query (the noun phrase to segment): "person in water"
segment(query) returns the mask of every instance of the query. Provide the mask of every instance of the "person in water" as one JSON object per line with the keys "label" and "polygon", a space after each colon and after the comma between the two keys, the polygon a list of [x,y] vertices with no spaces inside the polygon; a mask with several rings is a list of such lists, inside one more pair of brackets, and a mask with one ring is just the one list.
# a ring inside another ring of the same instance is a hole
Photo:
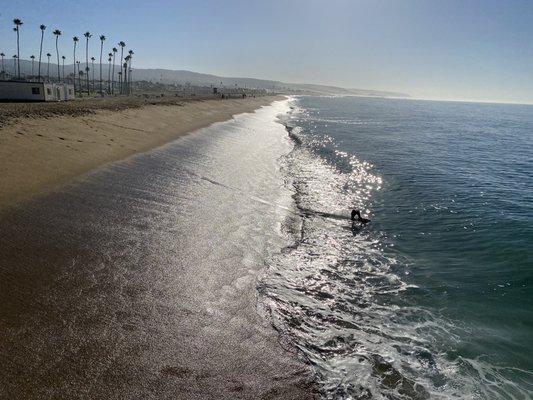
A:
{"label": "person in water", "polygon": [[370,219],[364,218],[362,218],[362,217],[359,210],[352,210],[351,215],[351,220],[354,221],[360,222],[362,224],[366,224],[370,222]]}

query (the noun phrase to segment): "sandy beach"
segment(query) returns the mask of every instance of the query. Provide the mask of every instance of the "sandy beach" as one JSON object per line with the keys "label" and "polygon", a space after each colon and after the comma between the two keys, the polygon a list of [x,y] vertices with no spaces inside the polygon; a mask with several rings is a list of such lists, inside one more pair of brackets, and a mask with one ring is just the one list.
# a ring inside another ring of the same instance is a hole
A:
{"label": "sandy beach", "polygon": [[[240,197],[221,186],[199,177],[206,176],[243,187],[244,192],[277,201],[276,186],[264,186],[277,175],[276,159],[286,147],[284,127],[274,122],[275,111],[240,115],[232,121],[213,126],[156,149],[116,162],[111,162],[157,146],[193,130],[273,102],[274,97],[243,100],[185,102],[181,105],[152,105],[118,111],[98,110],[90,114],[12,121],[1,130],[2,203],[4,211],[0,216],[0,303],[0,362],[4,367],[0,375],[0,398],[49,399],[312,399],[316,397],[312,370],[273,327],[257,288],[265,271],[264,257],[283,244],[274,219],[264,216],[277,210],[248,196]],[[261,129],[271,129],[279,136],[275,141]],[[75,184],[60,186],[75,179]]]}
{"label": "sandy beach", "polygon": [[227,120],[236,114],[252,111],[261,106],[271,103],[277,97],[265,97],[223,100],[179,99],[166,97],[157,99],[99,99],[66,103],[21,103],[3,104],[0,113],[0,169],[2,176],[0,183],[0,211],[32,197],[53,189],[100,166],[161,145],[193,130],[207,126],[215,122]]}

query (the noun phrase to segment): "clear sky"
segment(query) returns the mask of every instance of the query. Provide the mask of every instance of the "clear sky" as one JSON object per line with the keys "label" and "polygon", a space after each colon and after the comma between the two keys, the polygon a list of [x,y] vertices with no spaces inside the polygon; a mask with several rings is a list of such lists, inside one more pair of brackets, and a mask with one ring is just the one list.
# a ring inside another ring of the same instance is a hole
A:
{"label": "clear sky", "polygon": [[162,0],[92,1],[59,0],[55,1],[14,1],[0,0],[0,50],[12,57],[15,52],[15,37],[11,21],[16,16],[24,21],[21,31],[21,57],[25,58],[38,53],[39,24],[49,25],[44,53],[54,51],[53,29],[60,28],[64,34],[60,40],[62,52],[72,61],[72,35],[80,36],[87,30],[94,34],[91,44],[91,54],[98,58],[98,35],[105,34],[109,39],[105,48],[106,54],[120,39],[136,52],[134,67],[184,69],[227,76],[252,77],[302,83],[318,83],[357,88],[402,91],[417,97],[533,103],[533,1],[489,0],[213,0],[166,1]]}

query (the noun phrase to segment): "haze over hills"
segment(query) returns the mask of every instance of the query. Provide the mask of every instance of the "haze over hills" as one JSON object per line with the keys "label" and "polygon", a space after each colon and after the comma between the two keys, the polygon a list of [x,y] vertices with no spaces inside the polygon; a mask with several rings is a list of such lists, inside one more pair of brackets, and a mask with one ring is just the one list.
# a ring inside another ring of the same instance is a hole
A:
{"label": "haze over hills", "polygon": [[311,94],[352,95],[370,96],[391,97],[410,97],[408,94],[383,91],[343,88],[334,86],[311,84],[289,83],[278,81],[258,79],[254,78],[224,77],[210,74],[206,74],[183,70],[153,69],[134,69],[134,80],[158,81],[164,83],[178,83],[182,84],[224,86],[229,87],[234,86],[265,89],[282,90],[299,91]]}
{"label": "haze over hills", "polygon": [[[345,88],[334,86],[300,83],[287,83],[279,81],[252,78],[226,77],[184,70],[152,69],[134,68],[133,73],[133,80],[140,80],[156,82],[167,84],[174,84],[198,86],[229,87],[242,87],[292,92],[304,94],[331,95],[346,95],[388,97],[411,97],[406,93],[350,88]],[[31,60],[20,60],[22,75],[31,75]],[[103,80],[107,79],[109,68],[109,64],[102,64]],[[52,77],[57,76],[57,64],[50,63],[50,73]],[[41,75],[46,76],[48,69],[48,64],[44,61],[41,65]],[[13,69],[13,60],[6,60],[6,71],[12,73]],[[65,65],[65,76],[73,73],[73,65]],[[95,79],[99,80],[99,64],[95,64]],[[37,75],[37,61],[34,65],[34,74]],[[118,64],[115,68],[115,73],[117,72]],[[86,63],[82,62],[82,69]],[[92,79],[92,71],[89,75]]]}

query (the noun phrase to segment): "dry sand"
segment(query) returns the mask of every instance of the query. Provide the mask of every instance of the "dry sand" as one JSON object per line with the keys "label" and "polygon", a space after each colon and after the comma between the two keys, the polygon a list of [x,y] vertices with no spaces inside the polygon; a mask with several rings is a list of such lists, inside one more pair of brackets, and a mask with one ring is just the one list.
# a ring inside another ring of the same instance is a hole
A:
{"label": "dry sand", "polygon": [[189,132],[209,125],[216,122],[230,119],[233,115],[251,111],[276,99],[275,97],[260,97],[256,98],[222,100],[184,100],[168,98],[156,100],[134,99],[128,101],[111,99],[105,100],[80,101],[68,103],[0,104],[0,157],[0,212],[34,196],[51,190],[102,165],[161,145]]}

